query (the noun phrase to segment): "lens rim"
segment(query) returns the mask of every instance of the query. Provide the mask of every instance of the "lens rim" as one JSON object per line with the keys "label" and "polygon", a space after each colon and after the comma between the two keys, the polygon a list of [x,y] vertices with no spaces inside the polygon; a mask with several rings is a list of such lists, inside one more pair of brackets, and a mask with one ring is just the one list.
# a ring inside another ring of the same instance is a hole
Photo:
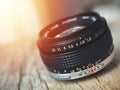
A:
{"label": "lens rim", "polygon": [[98,13],[92,12],[88,12],[86,13],[80,14],[72,16],[62,19],[56,21],[42,29],[39,34],[39,40],[43,43],[45,44],[46,42],[51,43],[59,42],[64,40],[65,38],[67,40],[71,38],[71,36],[75,36],[79,33],[77,32],[73,33],[64,37],[57,38],[53,38],[47,37],[46,38],[42,36],[48,31],[50,32],[50,28],[58,24],[60,24],[60,26],[64,24],[61,24],[62,22],[72,18],[80,17],[87,16],[92,16],[96,17],[96,21],[82,29],[81,28],[81,33],[89,32],[87,31],[95,26],[100,24],[101,23],[100,16]]}

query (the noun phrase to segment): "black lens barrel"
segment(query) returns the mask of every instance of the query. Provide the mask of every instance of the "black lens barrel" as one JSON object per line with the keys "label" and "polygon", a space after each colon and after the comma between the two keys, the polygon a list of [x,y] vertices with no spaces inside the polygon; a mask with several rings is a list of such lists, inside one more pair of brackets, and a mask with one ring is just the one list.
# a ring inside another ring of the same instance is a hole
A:
{"label": "black lens barrel", "polygon": [[[97,13],[93,12],[89,12],[87,13],[81,14],[70,17],[63,19],[57,21],[49,25],[42,30],[39,35],[38,45],[40,53],[41,56],[44,63],[50,72],[55,73],[63,74],[66,73],[71,73],[71,70],[75,70],[73,71],[76,72],[79,70],[76,68],[79,68],[83,70],[91,66],[87,64],[93,64],[95,65],[99,60],[99,64],[101,62],[111,54],[113,50],[113,42],[110,30],[107,24],[106,20]],[[70,28],[77,27],[79,26],[81,26],[85,27],[81,29],[68,35],[61,37],[55,38],[56,35]]]}

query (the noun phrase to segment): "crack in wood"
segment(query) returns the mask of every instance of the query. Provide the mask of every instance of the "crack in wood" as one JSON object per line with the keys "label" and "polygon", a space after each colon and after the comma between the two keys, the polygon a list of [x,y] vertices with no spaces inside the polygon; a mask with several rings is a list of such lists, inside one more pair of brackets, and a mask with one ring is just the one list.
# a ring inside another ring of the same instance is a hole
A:
{"label": "crack in wood", "polygon": [[118,65],[114,64],[112,61],[111,64],[112,65],[116,68],[117,68],[119,73],[120,73],[120,71]]}
{"label": "crack in wood", "polygon": [[43,80],[41,76],[39,71],[37,69],[36,71],[37,73],[39,78],[41,81],[41,82],[45,84],[47,90],[49,90],[49,88],[45,80]]}
{"label": "crack in wood", "polygon": [[75,82],[81,89],[79,90],[84,90],[82,86],[77,82]]}
{"label": "crack in wood", "polygon": [[21,87],[22,75],[23,74],[20,74],[18,85],[18,90],[21,90],[20,85]]}
{"label": "crack in wood", "polygon": [[30,88],[31,86],[30,90],[33,90],[33,86],[31,82],[30,83]]}
{"label": "crack in wood", "polygon": [[95,74],[94,76],[96,79],[99,85],[98,85],[101,90],[103,90],[101,86],[100,87],[101,82]]}

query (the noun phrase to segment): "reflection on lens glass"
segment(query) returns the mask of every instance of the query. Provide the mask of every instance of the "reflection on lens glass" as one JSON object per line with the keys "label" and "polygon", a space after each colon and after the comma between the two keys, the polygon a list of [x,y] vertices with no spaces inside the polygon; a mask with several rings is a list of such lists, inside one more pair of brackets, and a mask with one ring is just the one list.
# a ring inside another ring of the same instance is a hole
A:
{"label": "reflection on lens glass", "polygon": [[96,21],[96,18],[92,16],[83,16],[81,19],[83,20],[79,20],[83,22],[80,22],[81,26],[77,26],[71,27],[70,28],[63,31],[59,33],[54,37],[57,38],[58,38],[66,36],[78,31],[79,30],[80,30],[86,27],[86,26],[91,24]]}
{"label": "reflection on lens glass", "polygon": [[84,28],[86,27],[84,26],[75,26],[77,27],[70,28],[62,32],[55,36],[55,38],[58,38],[66,36],[71,34],[75,32]]}

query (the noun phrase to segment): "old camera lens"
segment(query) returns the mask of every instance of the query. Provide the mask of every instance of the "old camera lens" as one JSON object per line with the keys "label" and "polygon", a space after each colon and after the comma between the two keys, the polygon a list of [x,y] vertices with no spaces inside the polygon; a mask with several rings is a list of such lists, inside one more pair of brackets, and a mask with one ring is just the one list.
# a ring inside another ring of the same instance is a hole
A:
{"label": "old camera lens", "polygon": [[105,19],[106,18],[101,17],[98,13],[94,12],[89,12],[81,14],[80,14],[65,18],[52,23],[43,29],[39,34],[38,45],[41,57],[48,70],[50,73],[50,75],[57,79],[66,80],[76,79],[79,78],[87,76],[99,71],[109,64],[111,61],[114,55],[114,49],[113,42],[110,30]]}

